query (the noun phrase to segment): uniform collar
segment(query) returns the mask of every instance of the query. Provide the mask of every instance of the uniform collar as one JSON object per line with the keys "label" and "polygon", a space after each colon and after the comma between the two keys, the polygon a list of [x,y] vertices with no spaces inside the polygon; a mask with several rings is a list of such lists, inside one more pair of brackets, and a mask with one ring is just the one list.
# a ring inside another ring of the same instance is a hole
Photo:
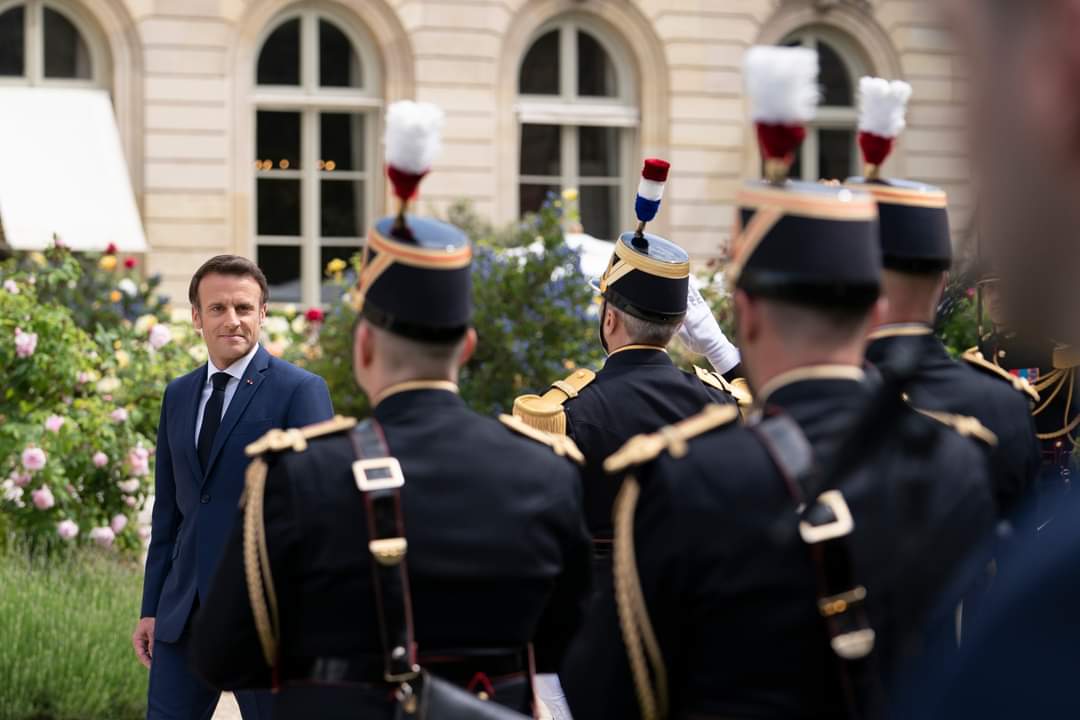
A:
{"label": "uniform collar", "polygon": [[223,372],[238,380],[242,379],[250,363],[260,348],[260,344],[257,341],[248,352],[242,357],[234,362],[226,368],[222,369],[217,368],[212,360],[208,358],[207,365],[207,373],[203,383],[206,385],[210,385],[212,376],[217,373]]}
{"label": "uniform collar", "polygon": [[372,405],[376,407],[389,398],[404,393],[422,390],[431,390],[449,393],[456,395],[460,394],[459,388],[457,384],[447,380],[412,380],[394,384],[384,389],[373,398]]}
{"label": "uniform collar", "polygon": [[932,335],[933,331],[931,327],[924,323],[896,323],[884,325],[879,327],[870,334],[869,339],[872,341],[880,339],[896,337],[914,337]]}
{"label": "uniform collar", "polygon": [[758,395],[758,405],[765,406],[780,389],[799,383],[818,380],[839,381],[862,383],[865,379],[865,372],[857,366],[833,364],[821,364],[801,367],[779,374],[763,385]]}
{"label": "uniform collar", "polygon": [[673,364],[665,348],[659,346],[635,344],[621,347],[609,354],[603,367],[609,368],[639,365],[669,365]]}

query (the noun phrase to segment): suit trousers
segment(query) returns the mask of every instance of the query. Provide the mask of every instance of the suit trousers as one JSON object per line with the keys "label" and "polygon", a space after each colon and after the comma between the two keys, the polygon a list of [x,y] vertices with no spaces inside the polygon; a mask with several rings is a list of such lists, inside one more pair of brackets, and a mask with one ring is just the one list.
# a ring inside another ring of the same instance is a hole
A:
{"label": "suit trousers", "polygon": [[[174,643],[155,640],[149,678],[147,720],[211,720],[222,693],[205,684],[190,667],[188,656],[188,644],[190,636],[190,620],[179,640]],[[269,691],[239,691],[235,693],[243,720],[271,720],[271,697]]]}

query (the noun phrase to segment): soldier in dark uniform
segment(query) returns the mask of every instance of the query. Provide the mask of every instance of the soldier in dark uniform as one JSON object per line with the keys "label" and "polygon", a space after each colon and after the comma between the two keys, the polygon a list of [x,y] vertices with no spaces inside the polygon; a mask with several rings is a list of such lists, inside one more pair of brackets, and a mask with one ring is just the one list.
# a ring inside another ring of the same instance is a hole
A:
{"label": "soldier in dark uniform", "polygon": [[[532,707],[531,670],[554,671],[579,623],[590,582],[590,544],[584,524],[578,471],[565,456],[581,458],[570,440],[537,432],[509,416],[491,420],[471,412],[458,395],[456,375],[475,347],[476,333],[470,326],[470,246],[463,232],[447,224],[404,214],[404,201],[414,192],[401,186],[404,172],[393,163],[393,124],[403,121],[397,104],[388,114],[388,165],[403,206],[402,214],[379,221],[369,235],[356,294],[361,309],[354,339],[353,365],[357,381],[372,400],[373,425],[340,418],[321,426],[273,433],[247,449],[256,458],[249,471],[245,510],[194,628],[193,657],[200,675],[217,688],[275,687],[275,718],[391,718],[396,708],[389,664],[402,662],[407,677],[416,666],[525,713]],[[373,514],[372,483],[387,483],[399,506],[388,514]],[[414,643],[395,641],[394,603],[409,609]],[[358,454],[371,458],[371,444],[384,447],[376,476],[358,465]],[[406,110],[423,118],[442,117],[435,107],[409,104]],[[396,596],[387,589],[387,572],[403,572]],[[388,516],[396,537],[372,539]]]}
{"label": "soldier in dark uniform", "polygon": [[733,402],[734,389],[723,376],[699,368],[695,376],[677,368],[665,350],[680,328],[686,315],[690,269],[689,257],[683,249],[663,237],[644,232],[644,224],[655,216],[669,166],[664,160],[647,159],[637,202],[639,225],[637,231],[622,234],[597,289],[603,298],[598,335],[608,357],[600,372],[580,368],[556,383],[544,396],[526,395],[515,399],[513,414],[538,429],[569,435],[587,458],[583,473],[587,524],[596,544],[601,570],[609,557],[612,534],[611,507],[620,485],[603,471],[602,461],[634,435],[652,430],[699,412],[706,404]]}
{"label": "soldier in dark uniform", "polygon": [[964,353],[964,359],[987,372],[1003,376],[1015,383],[1033,387],[1041,399],[1032,406],[1033,429],[1041,455],[1034,492],[1036,499],[1035,523],[1042,529],[1053,520],[1062,502],[1071,490],[1071,483],[1080,468],[1076,456],[1076,445],[1080,432],[1080,392],[1076,391],[1080,362],[1080,353],[1065,345],[1049,340],[1038,341],[1012,329],[1003,314],[997,293],[997,276],[989,273],[979,281],[981,300],[993,328],[981,337],[979,345]]}
{"label": "soldier in dark uniform", "polygon": [[[611,472],[629,471],[615,509],[615,587],[599,596],[561,674],[572,711],[581,718],[817,718],[846,716],[849,707],[867,708],[872,688],[899,662],[922,651],[918,629],[938,601],[958,562],[992,528],[994,509],[983,451],[947,424],[991,441],[992,435],[976,421],[942,414],[927,418],[904,405],[890,383],[875,395],[863,379],[863,348],[879,293],[880,265],[874,202],[869,196],[843,188],[785,182],[784,173],[802,136],[799,120],[755,117],[763,125],[769,182],[751,184],[740,193],[731,271],[738,322],[738,343],[763,419],[738,426],[735,410],[716,406],[695,417],[630,442],[605,464]],[[804,48],[754,48],[745,63],[751,89],[758,69],[782,81],[796,67],[813,95],[817,55]]]}
{"label": "soldier in dark uniform", "polygon": [[[976,417],[998,437],[992,460],[997,501],[1002,517],[1012,518],[1032,493],[1039,462],[1030,411],[1039,396],[1025,380],[952,359],[932,327],[953,257],[945,192],[933,186],[901,180],[881,178],[879,172],[884,156],[867,157],[867,176],[848,179],[846,186],[870,193],[878,203],[880,238],[883,261],[883,290],[889,306],[882,323],[872,334],[866,358],[884,372],[891,371],[898,357],[917,356],[920,364],[905,388],[911,404],[919,409],[942,411]],[[879,114],[881,104],[898,104],[896,131],[903,125],[903,107],[912,89],[905,83],[865,77],[862,81],[862,121]]]}

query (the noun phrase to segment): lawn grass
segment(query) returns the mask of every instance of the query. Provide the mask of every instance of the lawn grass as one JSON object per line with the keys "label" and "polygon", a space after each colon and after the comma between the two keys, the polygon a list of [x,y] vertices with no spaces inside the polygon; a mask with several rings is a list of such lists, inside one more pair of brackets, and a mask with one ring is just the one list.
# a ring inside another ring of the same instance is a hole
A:
{"label": "lawn grass", "polygon": [[0,720],[132,720],[145,716],[147,672],[136,660],[129,640],[137,615],[142,572],[133,561],[120,562],[112,552],[87,550],[66,559],[46,559],[0,545]]}

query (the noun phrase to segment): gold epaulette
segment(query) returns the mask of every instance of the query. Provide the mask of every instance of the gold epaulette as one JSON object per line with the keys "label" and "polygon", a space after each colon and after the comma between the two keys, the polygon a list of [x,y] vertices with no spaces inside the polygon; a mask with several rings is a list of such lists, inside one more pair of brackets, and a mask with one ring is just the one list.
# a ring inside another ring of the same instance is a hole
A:
{"label": "gold epaulette", "polygon": [[604,461],[604,470],[609,473],[617,473],[631,467],[651,461],[667,450],[675,458],[683,457],[687,451],[687,441],[718,428],[735,422],[740,414],[738,408],[732,405],[709,405],[701,413],[664,428],[652,434],[644,434],[633,437],[616,452]]}
{"label": "gold epaulette", "polygon": [[522,395],[515,399],[513,407],[513,416],[518,418],[528,425],[544,432],[562,435],[566,435],[566,419],[564,407],[565,402],[578,396],[581,391],[597,377],[593,371],[582,368],[576,370],[564,379],[555,382],[543,396],[532,394]]}
{"label": "gold epaulette", "polygon": [[1038,391],[1034,388],[1028,380],[1013,375],[992,362],[988,361],[977,347],[973,347],[964,352],[962,356],[964,360],[973,366],[1009,382],[1017,391],[1027,394],[1032,401],[1037,403],[1040,399]]}
{"label": "gold epaulette", "polygon": [[735,399],[740,408],[753,406],[753,397],[747,382],[744,378],[737,378],[733,381],[728,381],[720,374],[695,365],[694,368],[698,378],[705,384],[720,390]]}
{"label": "gold epaulette", "polygon": [[339,432],[350,429],[357,424],[357,419],[338,415],[331,419],[300,428],[282,429],[272,429],[258,440],[246,446],[245,452],[248,457],[256,457],[266,452],[274,452],[290,449],[296,452],[304,452],[307,447],[307,440]]}
{"label": "gold epaulette", "polygon": [[1065,346],[1057,348],[1053,351],[1053,365],[1054,369],[1072,369],[1080,367],[1080,349]]}
{"label": "gold epaulette", "polygon": [[585,461],[584,455],[571,438],[565,435],[556,434],[540,430],[528,424],[518,417],[505,414],[501,414],[498,419],[506,426],[524,436],[548,446],[558,455],[569,459],[580,465],[584,465]]}
{"label": "gold epaulette", "polygon": [[911,406],[918,413],[934,420],[953,429],[962,436],[976,439],[991,447],[997,447],[998,439],[995,433],[986,427],[977,419],[973,417],[938,411],[927,410]]}

